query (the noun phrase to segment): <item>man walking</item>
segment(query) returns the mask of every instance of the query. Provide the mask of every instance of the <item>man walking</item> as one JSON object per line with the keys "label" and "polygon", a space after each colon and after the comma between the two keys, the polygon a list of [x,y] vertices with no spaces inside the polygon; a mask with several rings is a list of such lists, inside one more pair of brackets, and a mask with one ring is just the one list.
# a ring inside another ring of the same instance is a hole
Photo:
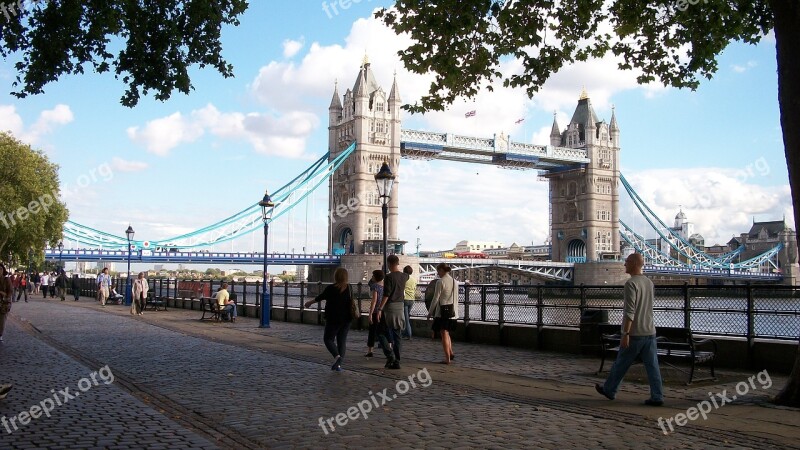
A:
{"label": "man walking", "polygon": [[663,402],[662,380],[658,362],[653,310],[654,292],[653,282],[642,274],[644,259],[642,255],[637,253],[630,254],[625,262],[626,273],[630,274],[631,278],[624,285],[624,314],[621,332],[620,349],[607,379],[603,385],[595,384],[596,391],[610,400],[614,399],[625,374],[637,357],[641,359],[645,367],[650,387],[650,398],[643,403],[650,406],[662,406]]}
{"label": "man walking", "polygon": [[101,306],[106,307],[106,301],[108,298],[111,281],[110,277],[108,273],[108,268],[103,268],[97,279],[98,291],[98,299],[100,300]]}
{"label": "man walking", "polygon": [[395,255],[390,255],[387,259],[390,273],[386,275],[382,302],[378,307],[378,321],[383,317],[386,328],[386,333],[380,333],[379,338],[387,359],[386,368],[393,369],[400,369],[400,334],[405,327],[404,306],[404,291],[409,275],[399,270],[399,258]]}
{"label": "man walking", "polygon": [[50,278],[49,274],[45,271],[46,272],[43,272],[40,278],[41,282],[41,290],[43,298],[47,298],[47,295],[49,291],[49,286]]}

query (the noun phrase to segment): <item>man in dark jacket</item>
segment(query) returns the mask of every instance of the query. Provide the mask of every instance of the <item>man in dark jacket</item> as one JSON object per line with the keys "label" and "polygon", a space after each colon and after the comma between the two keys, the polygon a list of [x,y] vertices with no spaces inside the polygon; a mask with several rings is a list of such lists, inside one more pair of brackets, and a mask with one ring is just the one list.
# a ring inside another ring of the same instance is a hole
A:
{"label": "man in dark jacket", "polygon": [[60,297],[61,301],[65,301],[66,289],[68,281],[65,273],[62,269],[56,278],[55,285],[57,289],[59,298]]}

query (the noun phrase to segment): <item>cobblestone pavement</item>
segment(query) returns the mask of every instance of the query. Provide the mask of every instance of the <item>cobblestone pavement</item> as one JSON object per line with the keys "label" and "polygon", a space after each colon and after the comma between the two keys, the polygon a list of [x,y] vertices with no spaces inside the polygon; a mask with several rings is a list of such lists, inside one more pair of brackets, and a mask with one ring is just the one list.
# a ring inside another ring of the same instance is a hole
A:
{"label": "cobblestone pavement", "polygon": [[[15,320],[8,320],[3,341],[0,345],[1,383],[13,382],[14,387],[5,400],[0,401],[0,449],[128,448],[175,449],[213,449],[218,447],[208,440],[176,424],[120,387],[113,381],[114,371],[100,370],[103,364],[85,365],[25,333]],[[39,418],[23,417],[22,412],[31,413]],[[95,375],[96,385],[92,382],[91,373],[101,371]],[[42,413],[41,408],[47,409],[47,414]]]}
{"label": "cobblestone pavement", "polygon": [[[794,437],[781,441],[765,439],[763,429],[739,434],[725,429],[710,433],[708,429],[690,425],[666,436],[656,424],[657,414],[673,415],[676,411],[641,407],[647,387],[627,382],[615,403],[601,398],[592,389],[597,360],[491,346],[456,343],[457,365],[439,366],[441,345],[423,337],[405,343],[402,371],[384,371],[382,358],[363,358],[365,332],[352,331],[345,372],[331,372],[331,360],[321,345],[321,327],[275,322],[269,330],[259,329],[254,319],[241,318],[236,324],[199,323],[199,311],[171,310],[132,318],[125,307],[112,306],[102,309],[92,302],[62,303],[46,299],[14,305],[15,320],[26,319],[38,330],[24,334],[16,324],[0,349],[3,371],[16,385],[12,395],[0,407],[4,414],[16,414],[45,397],[28,389],[27,377],[37,375],[35,385],[53,389],[73,385],[90,371],[108,364],[117,381],[107,386],[102,384],[88,391],[71,416],[67,405],[53,412],[52,420],[40,420],[3,438],[2,449],[10,436],[16,448],[51,448],[50,443],[62,442],[65,448],[123,448],[141,439],[141,447],[161,444],[171,448],[212,446],[209,439],[222,448],[338,448],[347,447],[438,448],[465,447],[488,448],[772,448],[798,441]],[[668,392],[685,400],[710,390],[702,386]],[[89,399],[109,393],[101,407],[89,408]],[[94,441],[79,440],[86,436],[70,430],[89,429]],[[744,409],[756,406],[730,406],[732,413]],[[38,358],[31,358],[31,348],[39,348]],[[781,410],[757,408],[780,416]]]}

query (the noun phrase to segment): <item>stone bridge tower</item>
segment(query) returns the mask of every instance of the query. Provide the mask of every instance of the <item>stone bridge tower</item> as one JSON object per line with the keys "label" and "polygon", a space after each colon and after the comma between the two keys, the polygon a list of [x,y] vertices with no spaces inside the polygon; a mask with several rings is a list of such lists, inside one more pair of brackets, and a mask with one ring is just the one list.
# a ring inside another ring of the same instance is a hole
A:
{"label": "stone bridge tower", "polygon": [[609,125],[597,119],[588,96],[584,90],[581,95],[574,113],[565,130],[561,132],[554,117],[550,140],[552,146],[586,149],[590,161],[585,168],[549,173],[550,186],[552,261],[587,262],[605,259],[618,259],[620,254],[619,220],[619,175],[620,131],[613,111]]}
{"label": "stone bridge tower", "polygon": [[[368,61],[365,56],[352,89],[347,89],[342,98],[336,86],[329,109],[329,150],[331,159],[356,141],[357,145],[354,152],[329,179],[329,231],[328,248],[330,252],[341,254],[382,254],[382,226],[381,205],[374,178],[384,161],[388,163],[393,173],[398,176],[400,157],[400,133],[401,129],[400,112],[401,101],[395,78],[388,95],[377,82]],[[397,238],[399,183],[396,178],[389,205],[387,226],[389,253],[402,253],[403,242]]]}

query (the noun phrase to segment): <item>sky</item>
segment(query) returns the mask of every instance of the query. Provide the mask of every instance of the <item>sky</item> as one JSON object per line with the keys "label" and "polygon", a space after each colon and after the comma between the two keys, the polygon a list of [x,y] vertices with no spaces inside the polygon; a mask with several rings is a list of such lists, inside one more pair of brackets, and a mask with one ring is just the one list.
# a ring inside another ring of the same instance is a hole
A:
{"label": "sky", "polygon": [[[425,93],[431,77],[407,73],[396,54],[410,43],[371,17],[374,9],[391,3],[365,0],[333,8],[329,2],[252,2],[240,25],[223,29],[223,55],[234,67],[235,78],[226,79],[211,69],[192,69],[193,90],[188,96],[177,92],[165,103],[145,96],[133,110],[119,105],[125,86],[110,74],[67,76],[46,86],[44,94],[18,100],[10,94],[14,80],[13,59],[0,63],[0,128],[43,151],[57,164],[71,221],[121,236],[130,223],[138,240],[161,240],[203,227],[244,209],[296,176],[327,151],[328,106],[337,80],[342,94],[353,83],[366,54],[378,81],[388,93],[395,72],[402,101],[413,103]],[[618,70],[613,56],[569,66],[555,74],[532,100],[521,90],[495,86],[495,90],[455,104],[445,112],[403,116],[403,127],[481,137],[503,132],[516,141],[547,144],[554,113],[563,131],[585,86],[598,117],[609,122],[613,105],[621,132],[621,170],[647,204],[669,225],[681,208],[708,245],[727,242],[732,236],[748,231],[753,221],[782,220],[794,227],[779,117],[774,39],[767,35],[759,45],[731,44],[719,58],[719,72],[695,91],[636,84],[635,73]],[[400,238],[409,242],[407,252],[413,252],[419,239],[421,250],[448,250],[461,240],[498,241],[504,244],[542,244],[548,236],[548,185],[533,171],[519,171],[453,162],[402,161],[400,172]],[[312,197],[271,225],[270,250],[282,252],[326,252],[327,182]],[[260,231],[210,249],[216,251],[259,251],[264,242]],[[621,218],[647,237],[655,234],[622,194]],[[513,71],[516,61],[506,61],[506,67]],[[476,116],[464,118],[473,109]]]}

